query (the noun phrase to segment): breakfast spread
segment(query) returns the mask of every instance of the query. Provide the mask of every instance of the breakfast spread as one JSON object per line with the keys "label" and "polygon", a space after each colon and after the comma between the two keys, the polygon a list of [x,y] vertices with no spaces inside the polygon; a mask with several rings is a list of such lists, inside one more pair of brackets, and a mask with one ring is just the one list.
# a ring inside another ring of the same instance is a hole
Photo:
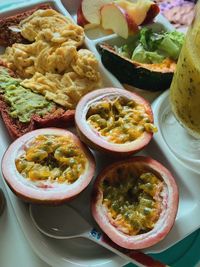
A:
{"label": "breakfast spread", "polygon": [[[183,36],[177,33],[156,32],[142,26],[153,21],[159,11],[159,7],[153,1],[101,0],[94,1],[82,0],[77,11],[77,24],[57,11],[50,5],[45,4],[13,16],[1,19],[0,45],[6,46],[5,51],[0,57],[0,110],[2,118],[11,137],[16,140],[9,146],[2,159],[2,173],[5,181],[12,191],[22,200],[29,203],[58,205],[67,202],[80,194],[90,184],[96,170],[95,158],[87,146],[99,152],[98,162],[102,154],[124,158],[140,151],[148,145],[157,129],[150,103],[144,98],[133,92],[112,86],[107,76],[103,77],[99,67],[99,59],[88,48],[85,32],[89,27],[100,27],[125,39],[131,36],[138,37],[137,42],[119,46],[97,43],[103,63],[121,82],[137,85],[141,88],[152,90],[160,89],[159,85],[166,89],[173,74],[182,44]],[[178,192],[175,180],[169,171],[161,164],[151,158],[152,157],[131,157],[120,162],[116,161],[98,174],[92,187],[91,205],[93,217],[110,239],[120,246],[127,249],[141,249],[149,247],[161,241],[170,231],[174,223],[178,207]],[[65,129],[75,119],[76,135]]]}

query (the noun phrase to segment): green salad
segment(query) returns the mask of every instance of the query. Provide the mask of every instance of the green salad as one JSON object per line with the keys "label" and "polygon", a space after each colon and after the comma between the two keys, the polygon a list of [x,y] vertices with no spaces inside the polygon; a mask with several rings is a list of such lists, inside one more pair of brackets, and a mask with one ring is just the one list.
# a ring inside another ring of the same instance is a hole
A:
{"label": "green salad", "polygon": [[176,31],[168,32],[158,32],[160,33],[155,32],[151,29],[145,27],[140,30],[138,41],[132,42],[116,48],[118,53],[137,62],[149,64],[157,63],[161,63],[164,59],[169,58],[175,61],[177,61],[180,51],[184,41],[184,34],[180,32]]}

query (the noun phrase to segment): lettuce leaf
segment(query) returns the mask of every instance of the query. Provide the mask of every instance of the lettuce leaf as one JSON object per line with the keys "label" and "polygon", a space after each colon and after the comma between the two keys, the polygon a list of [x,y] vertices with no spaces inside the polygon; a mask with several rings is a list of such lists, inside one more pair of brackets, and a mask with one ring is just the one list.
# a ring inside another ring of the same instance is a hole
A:
{"label": "lettuce leaf", "polygon": [[174,60],[177,60],[181,50],[184,40],[184,34],[180,32],[176,31],[172,31],[174,32],[165,33],[163,40],[162,40],[158,46],[158,48],[161,52],[165,53],[165,55]]}
{"label": "lettuce leaf", "polygon": [[158,46],[162,40],[163,39],[163,35],[162,34],[153,32],[152,29],[149,29],[145,27],[140,30],[139,44],[140,42],[143,46],[145,50],[149,51],[153,51],[157,50]]}
{"label": "lettuce leaf", "polygon": [[143,27],[140,31],[137,41],[127,44],[123,45],[122,47],[118,48],[118,52],[122,55],[133,60],[143,63],[151,64],[154,63],[161,63],[165,58],[169,58],[175,61],[177,60],[184,41],[184,34],[180,32],[176,31],[168,32],[153,32],[153,30],[145,27]]}
{"label": "lettuce leaf", "polygon": [[168,57],[174,60],[177,60],[184,41],[184,34],[180,32],[176,31],[168,32],[164,32],[156,33],[151,30],[153,29],[143,28],[140,32],[140,42],[143,46],[145,50],[150,51],[157,51],[157,53],[165,55],[165,57]]}
{"label": "lettuce leaf", "polygon": [[154,52],[148,51],[146,51],[142,45],[143,44],[139,44],[134,51],[131,59],[138,62],[143,63],[151,64],[154,63],[161,63],[165,58],[165,56],[161,55],[155,51]]}

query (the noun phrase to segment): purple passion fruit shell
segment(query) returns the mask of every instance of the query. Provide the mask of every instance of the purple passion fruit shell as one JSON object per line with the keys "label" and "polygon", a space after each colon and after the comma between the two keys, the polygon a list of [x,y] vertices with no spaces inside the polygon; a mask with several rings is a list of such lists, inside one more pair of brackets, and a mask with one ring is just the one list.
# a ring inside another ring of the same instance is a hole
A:
{"label": "purple passion fruit shell", "polygon": [[24,201],[32,203],[52,204],[54,205],[63,203],[75,197],[83,190],[87,187],[93,177],[95,169],[95,161],[93,156],[89,149],[79,140],[79,138],[69,131],[57,128],[46,128],[32,131],[22,136],[16,140],[9,146],[2,159],[2,171],[5,181],[13,192]]}
{"label": "purple passion fruit shell", "polygon": [[124,89],[112,88],[105,88],[103,89],[96,90],[85,95],[79,102],[76,108],[75,117],[76,128],[81,140],[93,149],[109,154],[117,156],[128,156],[144,148],[150,141],[156,128],[153,125],[153,115],[150,103],[137,94]]}
{"label": "purple passion fruit shell", "polygon": [[129,249],[143,249],[151,246],[162,240],[170,231],[174,223],[177,212],[179,196],[176,183],[171,173],[163,165],[149,157],[139,156],[114,163],[103,170],[98,176],[94,184],[91,201],[92,215],[100,227],[111,240],[120,246]]}

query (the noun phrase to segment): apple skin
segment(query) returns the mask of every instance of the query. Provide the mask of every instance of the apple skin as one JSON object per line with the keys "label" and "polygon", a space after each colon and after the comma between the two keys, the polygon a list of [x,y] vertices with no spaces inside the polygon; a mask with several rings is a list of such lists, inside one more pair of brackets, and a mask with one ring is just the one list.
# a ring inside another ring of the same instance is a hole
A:
{"label": "apple skin", "polygon": [[100,12],[101,7],[108,4],[113,2],[113,0],[92,0],[94,1],[88,0],[82,0],[81,2],[81,6],[82,12],[86,20],[91,24],[96,25],[100,25],[101,21],[101,17]]}
{"label": "apple skin", "polygon": [[154,3],[154,5],[153,3],[147,13],[145,20],[143,21],[141,25],[144,25],[152,22],[155,17],[159,14],[160,10],[159,6],[158,5]]}
{"label": "apple skin", "polygon": [[130,34],[135,33],[139,31],[139,27],[138,26],[131,16],[123,9],[119,7],[120,8],[122,13],[123,13],[126,19],[128,25],[129,33]]}
{"label": "apple skin", "polygon": [[[134,33],[138,32],[139,29],[138,26],[133,19],[126,11],[126,10],[122,8],[118,5],[114,3],[112,3],[110,4],[104,5],[100,10],[100,12],[102,20],[102,27],[105,29],[110,29],[114,31],[117,34],[126,39],[127,39],[129,35]],[[116,12],[115,16],[117,15],[119,16],[119,20],[117,20],[122,22],[118,24],[118,28],[119,30],[120,31],[116,30],[116,25],[115,21],[112,21],[113,15],[114,17],[114,12]],[[110,20],[110,24],[107,28],[107,23],[103,22],[106,20],[108,21],[109,18]],[[120,34],[120,32],[123,26],[124,26],[124,30],[123,34]],[[106,16],[107,13],[107,18],[105,18]],[[113,22],[113,26],[112,24]]]}
{"label": "apple skin", "polygon": [[116,0],[115,4],[119,5],[122,9],[126,10],[126,11],[129,15],[135,22],[138,26],[141,25],[142,25],[142,23],[146,24],[152,21],[154,18],[159,12],[159,6],[153,2],[149,0],[143,0],[143,2],[139,0],[135,2],[136,1],[130,2],[132,1],[122,0]]}
{"label": "apple skin", "polygon": [[77,24],[83,27],[86,25],[90,24],[89,23],[84,16],[82,10],[82,5],[81,3],[77,11]]}

